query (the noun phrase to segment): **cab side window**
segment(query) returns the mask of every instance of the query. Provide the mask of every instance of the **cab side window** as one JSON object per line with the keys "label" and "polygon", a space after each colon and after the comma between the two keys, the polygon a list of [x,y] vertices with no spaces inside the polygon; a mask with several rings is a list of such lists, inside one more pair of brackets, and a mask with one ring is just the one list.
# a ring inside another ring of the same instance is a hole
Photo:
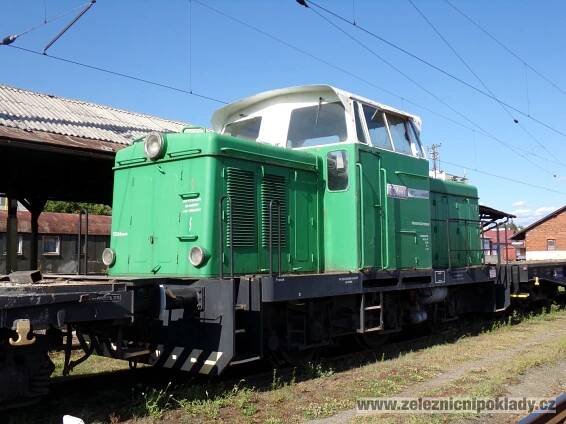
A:
{"label": "cab side window", "polygon": [[393,150],[390,139],[388,134],[383,112],[377,109],[367,105],[363,105],[364,114],[372,144],[376,147],[388,150]]}
{"label": "cab side window", "polygon": [[338,150],[327,153],[327,184],[330,191],[346,190],[348,187],[348,162],[346,150]]}
{"label": "cab side window", "polygon": [[255,117],[230,123],[225,126],[223,133],[236,137],[252,141],[256,141],[259,135],[261,124],[261,117]]}
{"label": "cab side window", "polygon": [[410,155],[414,155],[411,147],[411,139],[409,133],[409,129],[406,125],[406,120],[394,115],[386,114],[390,132],[392,137],[396,152],[405,154]]}

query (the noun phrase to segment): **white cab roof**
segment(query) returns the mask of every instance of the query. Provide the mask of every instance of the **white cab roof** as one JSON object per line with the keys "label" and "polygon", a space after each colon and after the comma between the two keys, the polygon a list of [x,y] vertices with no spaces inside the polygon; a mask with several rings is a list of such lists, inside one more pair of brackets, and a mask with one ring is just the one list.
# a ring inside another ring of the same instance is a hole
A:
{"label": "white cab roof", "polygon": [[214,130],[220,132],[226,124],[230,123],[261,109],[267,106],[290,101],[295,102],[297,98],[302,98],[306,101],[323,97],[328,101],[332,100],[334,101],[338,100],[342,102],[347,113],[352,114],[350,99],[354,99],[371,105],[386,111],[405,116],[413,121],[417,128],[420,130],[421,124],[421,120],[418,116],[410,114],[394,108],[337,88],[329,85],[306,85],[301,86],[277,89],[263,92],[237,101],[227,105],[217,110],[212,117],[212,126]]}

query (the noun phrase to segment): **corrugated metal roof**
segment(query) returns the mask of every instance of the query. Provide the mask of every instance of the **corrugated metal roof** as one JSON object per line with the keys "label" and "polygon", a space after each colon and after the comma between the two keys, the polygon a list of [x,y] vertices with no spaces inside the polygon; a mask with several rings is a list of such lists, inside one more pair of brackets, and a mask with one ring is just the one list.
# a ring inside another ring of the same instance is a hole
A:
{"label": "corrugated metal roof", "polygon": [[135,139],[151,131],[178,132],[187,124],[131,112],[97,104],[63,98],[51,95],[29,91],[0,84],[0,126],[9,127],[31,132],[43,132],[128,145]]}

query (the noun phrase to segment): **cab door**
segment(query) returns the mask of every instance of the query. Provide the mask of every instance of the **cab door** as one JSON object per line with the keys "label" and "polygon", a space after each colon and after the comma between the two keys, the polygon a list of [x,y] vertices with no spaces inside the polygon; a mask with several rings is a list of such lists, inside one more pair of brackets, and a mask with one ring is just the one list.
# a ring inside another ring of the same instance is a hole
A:
{"label": "cab door", "polygon": [[385,215],[383,208],[384,203],[381,170],[381,156],[377,150],[359,145],[357,167],[359,218],[360,248],[360,268],[371,268],[375,267],[382,268],[386,262],[387,248],[383,234],[383,223]]}

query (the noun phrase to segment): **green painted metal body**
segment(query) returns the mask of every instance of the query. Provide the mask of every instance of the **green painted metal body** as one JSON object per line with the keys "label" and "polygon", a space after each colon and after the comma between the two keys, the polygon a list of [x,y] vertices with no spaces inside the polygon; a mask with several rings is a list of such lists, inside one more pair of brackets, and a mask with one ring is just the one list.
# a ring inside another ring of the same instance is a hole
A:
{"label": "green painted metal body", "polygon": [[[282,205],[282,272],[316,271],[318,263],[317,221],[318,199],[317,158],[308,153],[293,151],[245,141],[211,132],[166,134],[166,152],[163,158],[152,162],[145,158],[143,142],[139,142],[119,152],[116,157],[111,247],[116,251],[116,261],[109,271],[111,275],[163,276],[204,278],[219,276],[222,264],[224,274],[231,272],[231,256],[230,236],[234,238],[234,273],[239,274],[251,274],[269,271],[269,205],[271,198],[279,199]],[[189,251],[194,246],[202,247],[210,256],[204,265],[195,268],[188,260]],[[278,241],[277,203],[274,202],[272,239]],[[278,265],[278,251],[276,247],[272,249],[274,265]],[[231,213],[234,230],[232,235],[229,218]],[[230,196],[221,203],[223,196]]]}
{"label": "green painted metal body", "polygon": [[[428,199],[429,182],[428,173],[428,161],[402,155],[357,143],[353,144],[336,145],[307,149],[320,157],[324,167],[321,171],[321,178],[328,180],[328,162],[326,158],[329,152],[344,151],[347,156],[349,183],[346,190],[330,191],[326,183],[323,201],[323,261],[325,271],[358,270],[364,268],[378,269],[423,268],[431,268],[430,235],[430,205]],[[391,185],[423,192],[421,198],[410,195],[405,191],[398,192],[396,197],[391,196]]]}
{"label": "green painted metal body", "polygon": [[478,194],[476,188],[470,185],[459,182],[431,179],[432,234],[433,260],[433,268],[463,267],[482,264],[483,254],[480,235]]}
{"label": "green painted metal body", "polygon": [[[146,160],[142,141],[119,152],[116,157],[111,247],[116,251],[116,260],[108,273],[115,276],[151,276],[193,278],[207,278],[230,274],[233,266],[234,274],[260,274],[278,270],[280,260],[282,273],[315,273],[377,269],[422,269],[466,266],[481,263],[480,241],[477,223],[478,217],[477,191],[474,187],[460,183],[440,181],[428,178],[428,161],[379,149],[358,143],[345,143],[295,150],[285,149],[209,132],[166,134],[166,152],[160,160]],[[347,185],[338,190],[329,189],[329,153],[341,152],[346,162]],[[189,251],[196,245],[208,252],[208,260],[201,266],[195,268],[188,260]],[[281,228],[281,257],[278,250],[279,228]]]}

